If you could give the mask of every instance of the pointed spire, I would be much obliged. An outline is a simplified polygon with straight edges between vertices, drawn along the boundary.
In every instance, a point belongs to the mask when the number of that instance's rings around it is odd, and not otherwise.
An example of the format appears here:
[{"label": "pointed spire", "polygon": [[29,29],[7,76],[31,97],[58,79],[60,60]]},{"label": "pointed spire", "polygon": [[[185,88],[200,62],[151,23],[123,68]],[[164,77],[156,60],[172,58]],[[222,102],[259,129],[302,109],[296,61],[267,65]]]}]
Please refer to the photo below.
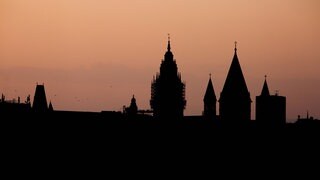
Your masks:
[{"label": "pointed spire", "polygon": [[134,94],[131,100],[131,103],[129,109],[129,113],[132,114],[137,114],[138,108],[136,102],[136,98],[135,100]]},{"label": "pointed spire", "polygon": [[136,103],[136,100],[133,94],[131,101],[131,103]]},{"label": "pointed spire", "polygon": [[164,60],[167,61],[173,61],[173,53],[171,51],[170,36],[170,34],[168,34],[168,39],[167,52],[166,51]]},{"label": "pointed spire", "polygon": [[236,54],[237,50],[237,41],[235,41],[234,44],[235,44],[235,48],[234,49]]},{"label": "pointed spire", "polygon": [[222,120],[228,122],[232,122],[236,124],[241,122],[248,123],[251,119],[251,103],[252,101],[250,97],[250,93],[248,90],[246,83],[240,64],[237,54],[237,44],[235,41],[234,55],[227,75],[222,91],[220,95],[219,104],[219,115]]},{"label": "pointed spire", "polygon": [[168,41],[167,50],[170,51],[171,51],[170,38],[170,34],[168,32]]},{"label": "pointed spire", "polygon": [[48,111],[49,110],[50,111],[54,111],[53,106],[50,100]]},{"label": "pointed spire", "polygon": [[267,76],[265,74],[265,79],[263,87],[261,94],[261,96],[270,96],[269,87],[268,89],[267,79],[266,81]]},{"label": "pointed spire", "polygon": [[225,97],[223,96],[227,95],[225,96],[233,95],[236,93],[238,93],[238,95],[245,95],[249,97],[249,93],[245,80],[240,64],[237,54],[237,46],[236,48],[237,42],[235,42],[235,51],[227,76],[225,83],[223,87],[222,94],[222,98],[220,95],[220,99]]},{"label": "pointed spire", "polygon": [[211,72],[209,75],[209,79],[207,87],[204,98],[204,101],[207,102],[212,101],[216,102],[217,99],[216,98],[215,92],[213,86],[213,84],[211,78]]}]

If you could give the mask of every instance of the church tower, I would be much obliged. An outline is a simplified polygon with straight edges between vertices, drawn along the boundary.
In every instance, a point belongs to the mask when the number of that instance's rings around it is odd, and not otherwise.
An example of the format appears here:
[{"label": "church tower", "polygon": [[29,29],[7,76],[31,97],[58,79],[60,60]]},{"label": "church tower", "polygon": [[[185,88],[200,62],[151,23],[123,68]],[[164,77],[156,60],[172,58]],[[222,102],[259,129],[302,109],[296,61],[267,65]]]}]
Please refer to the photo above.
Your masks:
[{"label": "church tower", "polygon": [[221,121],[224,123],[231,125],[245,125],[250,122],[251,118],[251,102],[250,94],[247,87],[241,68],[238,58],[237,53],[237,46],[236,48],[237,43],[235,42],[234,56],[227,76],[223,89],[220,95],[219,104],[219,109]]},{"label": "church tower", "polygon": [[277,127],[284,126],[286,122],[286,97],[282,96],[280,96],[277,92],[274,96],[270,94],[266,78],[266,76],[265,75],[265,80],[263,86],[260,96],[256,96],[256,119],[257,123],[262,126]]},{"label": "church tower", "polygon": [[216,103],[217,101],[213,85],[211,78],[211,73],[210,76],[206,91],[204,97],[203,101],[204,103],[204,109],[203,113],[204,119],[209,120],[215,120],[216,118]]},{"label": "church tower", "polygon": [[136,115],[138,111],[138,107],[136,103],[136,100],[133,94],[133,97],[132,97],[130,105],[128,109],[129,110],[128,114],[129,112],[129,115]]},{"label": "church tower", "polygon": [[32,108],[34,112],[47,112],[48,110],[48,108],[46,96],[44,85],[39,85],[37,84],[35,92],[34,99],[33,103]]},{"label": "church tower", "polygon": [[171,51],[170,37],[168,37],[167,51],[164,56],[164,60],[162,60],[160,68],[160,72],[153,78],[151,86],[151,96],[150,105],[153,110],[153,114],[155,118],[165,121],[176,120],[183,118],[183,112],[185,108],[186,104],[185,95],[185,84],[181,80],[181,75],[178,71],[177,65],[172,52]]}]

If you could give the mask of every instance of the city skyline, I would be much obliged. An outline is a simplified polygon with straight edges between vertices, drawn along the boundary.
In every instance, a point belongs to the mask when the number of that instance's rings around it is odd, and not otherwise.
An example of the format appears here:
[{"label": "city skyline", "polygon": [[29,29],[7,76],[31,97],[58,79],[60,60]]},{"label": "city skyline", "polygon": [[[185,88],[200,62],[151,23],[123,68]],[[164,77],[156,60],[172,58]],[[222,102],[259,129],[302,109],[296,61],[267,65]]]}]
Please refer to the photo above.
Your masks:
[{"label": "city skyline", "polygon": [[[217,96],[221,92],[233,55],[233,41],[238,41],[238,51],[239,59],[252,99],[260,94],[265,75],[267,75],[271,95],[278,91],[282,95],[287,97],[287,120],[296,120],[298,115],[305,116],[307,111],[317,119],[320,115],[318,110],[320,89],[319,65],[320,54],[316,52],[320,41],[319,34],[320,24],[317,20],[319,14],[316,10],[317,1],[309,1],[303,2],[293,1],[253,3],[228,2],[207,2],[178,1],[162,2],[128,1],[124,4],[112,1],[108,3],[99,1],[94,2],[84,1],[74,4],[70,1],[60,1],[54,2],[33,0],[28,2],[14,1],[1,1],[2,13],[0,21],[0,57],[2,64],[0,68],[0,90],[9,98],[25,97],[29,94],[33,95],[36,82],[45,84],[48,100],[53,102],[55,109],[95,111],[110,110],[121,110],[123,105],[127,105],[134,93],[138,107],[142,109],[150,109],[150,82],[160,63],[166,50],[166,34],[170,32],[173,52],[183,79],[186,83],[186,115],[200,115],[204,109],[202,101],[210,72]],[[255,110],[255,101],[251,105],[253,118]],[[254,15],[260,18],[255,19]]]}]

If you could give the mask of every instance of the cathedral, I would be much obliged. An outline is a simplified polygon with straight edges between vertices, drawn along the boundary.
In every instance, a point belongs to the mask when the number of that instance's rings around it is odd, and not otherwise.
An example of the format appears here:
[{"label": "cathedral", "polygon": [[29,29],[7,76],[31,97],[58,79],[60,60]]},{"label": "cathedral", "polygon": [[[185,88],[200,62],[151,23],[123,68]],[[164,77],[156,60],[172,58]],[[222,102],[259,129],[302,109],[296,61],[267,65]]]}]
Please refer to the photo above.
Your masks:
[{"label": "cathedral", "polygon": [[183,118],[183,112],[186,106],[185,93],[185,85],[181,79],[181,75],[178,71],[178,68],[171,49],[170,40],[170,36],[168,39],[167,51],[164,56],[164,58],[161,63],[160,69],[160,73],[157,73],[155,77],[153,78],[151,86],[151,96],[150,105],[153,112],[154,118],[165,121],[168,120],[178,120]]},{"label": "cathedral", "polygon": [[[219,115],[217,115],[217,99],[211,77],[211,73],[203,99],[203,107],[202,120],[210,121],[217,125],[237,126],[248,125],[253,122],[251,119],[251,104],[252,102],[240,64],[237,52],[237,43],[235,42],[234,54],[231,63],[223,88],[220,94],[219,103]],[[183,112],[186,106],[185,93],[185,85],[181,79],[181,74],[179,73],[176,61],[171,50],[170,37],[168,40],[167,50],[161,63],[160,70],[152,80],[151,89],[151,96],[150,105],[153,112],[153,117],[158,120],[165,121],[185,119],[190,119],[190,117],[184,117]],[[265,80],[265,83],[261,95],[256,97],[256,119],[261,122],[275,121],[273,124],[285,124],[285,97],[276,95],[271,97]]]}]

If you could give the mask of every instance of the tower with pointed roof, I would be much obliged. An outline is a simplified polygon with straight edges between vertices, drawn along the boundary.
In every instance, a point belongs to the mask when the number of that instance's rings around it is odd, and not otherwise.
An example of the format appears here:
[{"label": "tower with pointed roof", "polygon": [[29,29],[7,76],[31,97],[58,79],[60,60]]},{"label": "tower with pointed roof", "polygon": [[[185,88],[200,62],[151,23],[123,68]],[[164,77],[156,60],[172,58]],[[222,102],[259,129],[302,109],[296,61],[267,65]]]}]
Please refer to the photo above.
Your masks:
[{"label": "tower with pointed roof", "polygon": [[172,52],[171,50],[170,37],[168,37],[168,41],[167,50],[161,63],[160,69],[160,73],[157,73],[155,77],[153,78],[151,86],[151,96],[150,105],[153,111],[154,117],[157,119],[170,121],[171,120],[177,120],[183,118],[183,112],[185,108],[186,104],[185,95],[185,85],[181,79],[181,75],[178,71],[178,68]]},{"label": "tower with pointed roof", "polygon": [[130,112],[128,113],[133,115],[134,113],[134,115],[137,114],[138,110],[138,107],[136,103],[136,99],[135,98],[133,94],[129,108],[129,110]]},{"label": "tower with pointed roof", "polygon": [[267,79],[266,81],[267,76],[265,76],[265,79],[261,93],[261,96],[266,96],[264,97],[270,96],[269,87],[268,89]]},{"label": "tower with pointed roof", "polygon": [[216,118],[216,103],[217,101],[213,85],[211,78],[211,73],[210,76],[207,87],[204,97],[203,102],[204,102],[204,106],[203,115],[206,120],[215,120]]},{"label": "tower with pointed roof", "polygon": [[131,99],[131,102],[129,107],[125,107],[124,105],[124,113],[130,117],[131,118],[135,117],[137,115],[138,111],[138,107],[137,105],[135,96],[133,95]]},{"label": "tower with pointed roof", "polygon": [[244,125],[250,122],[251,118],[251,102],[250,93],[248,90],[243,73],[242,72],[241,68],[237,54],[237,45],[235,41],[235,46],[233,59],[222,91],[220,95],[219,104],[219,113],[221,120],[224,123],[232,125]]},{"label": "tower with pointed roof", "polygon": [[46,96],[44,85],[39,85],[37,84],[35,92],[34,99],[33,103],[32,108],[34,112],[47,112],[48,110],[48,106]]},{"label": "tower with pointed roof", "polygon": [[275,127],[284,126],[286,122],[286,97],[282,96],[281,96],[277,93],[274,95],[270,95],[270,93],[265,75],[265,80],[263,86],[260,96],[256,96],[256,121],[260,124],[258,125],[267,126],[271,126]]}]

